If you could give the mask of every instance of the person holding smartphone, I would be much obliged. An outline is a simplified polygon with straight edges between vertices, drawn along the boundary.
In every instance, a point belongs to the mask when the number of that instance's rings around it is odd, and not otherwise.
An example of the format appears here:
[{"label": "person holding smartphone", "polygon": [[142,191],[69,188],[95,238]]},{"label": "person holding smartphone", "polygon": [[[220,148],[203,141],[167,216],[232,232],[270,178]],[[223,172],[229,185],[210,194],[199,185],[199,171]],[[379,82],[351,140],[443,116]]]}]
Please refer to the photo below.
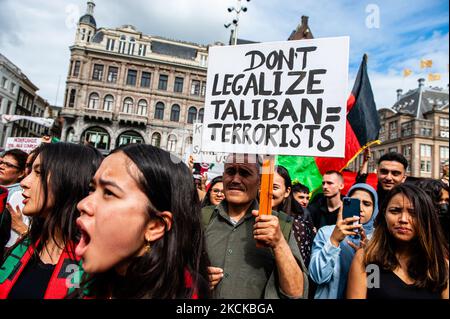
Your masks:
[{"label": "person holding smartphone", "polygon": [[[348,198],[344,198],[344,206],[339,210],[338,219],[336,225],[320,227],[313,243],[311,260],[309,267],[310,276],[314,282],[318,285],[314,298],[317,299],[344,299],[347,282],[347,277],[353,258],[357,249],[365,246],[373,231],[373,224],[378,212],[378,201],[377,192],[368,184],[363,183],[355,184],[348,192]],[[360,201],[359,212],[350,210],[350,215],[345,210],[350,206],[345,203],[353,203],[351,199]]]}]

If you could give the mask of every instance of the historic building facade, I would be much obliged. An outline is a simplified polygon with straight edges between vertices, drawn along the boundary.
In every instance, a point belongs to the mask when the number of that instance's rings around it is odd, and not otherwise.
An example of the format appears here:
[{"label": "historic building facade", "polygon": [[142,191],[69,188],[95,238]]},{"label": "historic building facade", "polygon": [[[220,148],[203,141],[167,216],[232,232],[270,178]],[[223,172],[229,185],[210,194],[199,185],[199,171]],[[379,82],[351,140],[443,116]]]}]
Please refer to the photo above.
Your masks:
[{"label": "historic building facade", "polygon": [[[386,153],[392,151],[401,153],[407,158],[409,165],[407,173],[411,177],[441,178],[442,173],[442,164],[449,159],[449,93],[448,89],[425,87],[423,79],[419,79],[419,87],[404,94],[401,89],[397,91],[398,101],[390,108],[383,108],[378,111],[381,125],[380,138],[382,144],[371,148],[372,156],[369,166],[370,171],[374,170],[379,158]],[[355,171],[362,160],[361,156],[352,167]]]},{"label": "historic building facade", "polygon": [[[46,110],[48,113],[49,103],[37,94],[39,88],[14,64],[0,53],[0,114],[29,116],[34,117],[44,117]],[[22,119],[22,120],[4,124],[0,123],[0,146],[4,146],[8,137],[40,137],[44,134],[48,133],[49,129],[37,123]]]},{"label": "historic building facade", "polygon": [[207,46],[144,35],[129,24],[115,29],[97,28],[94,16],[94,3],[89,0],[87,12],[79,21],[74,45],[70,48],[71,52],[70,66],[67,78],[64,106],[61,115],[64,119],[64,125],[62,131],[62,140],[77,143],[89,143],[106,154],[118,146],[131,143],[146,143],[160,147],[180,156],[192,145],[192,125],[195,120],[203,121],[208,52]]}]

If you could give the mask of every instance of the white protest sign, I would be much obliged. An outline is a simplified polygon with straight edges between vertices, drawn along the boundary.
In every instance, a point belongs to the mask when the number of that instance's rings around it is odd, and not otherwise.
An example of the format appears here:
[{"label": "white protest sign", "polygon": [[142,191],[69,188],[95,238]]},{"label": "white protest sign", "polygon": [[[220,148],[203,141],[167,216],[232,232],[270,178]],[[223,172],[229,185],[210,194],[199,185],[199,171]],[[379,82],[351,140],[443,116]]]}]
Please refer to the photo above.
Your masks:
[{"label": "white protest sign", "polygon": [[34,138],[18,137],[14,137],[12,138],[8,138],[7,140],[5,149],[8,150],[15,149],[19,149],[28,153],[29,153],[36,148],[42,143],[42,139],[40,138]]},{"label": "white protest sign", "polygon": [[209,53],[209,60],[205,111],[202,141],[202,151],[257,154],[318,156],[343,158],[345,154],[346,108],[348,83],[349,37],[332,38],[253,44],[247,45],[211,47]]},{"label": "white protest sign", "polygon": [[192,156],[194,157],[194,163],[213,163],[217,164],[220,163],[225,164],[226,160],[228,154],[225,153],[207,152],[202,151],[202,137],[203,123],[194,123],[193,130],[194,134],[193,135]]}]

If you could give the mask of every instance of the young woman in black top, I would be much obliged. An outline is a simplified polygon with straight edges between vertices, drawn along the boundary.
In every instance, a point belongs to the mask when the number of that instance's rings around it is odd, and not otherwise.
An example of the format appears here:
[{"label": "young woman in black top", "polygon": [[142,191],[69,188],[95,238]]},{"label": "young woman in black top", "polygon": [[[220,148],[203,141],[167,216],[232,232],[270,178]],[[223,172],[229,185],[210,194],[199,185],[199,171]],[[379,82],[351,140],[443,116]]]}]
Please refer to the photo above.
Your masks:
[{"label": "young woman in black top", "polygon": [[439,224],[439,220],[430,197],[422,190],[416,186],[408,184],[403,184],[396,187],[389,192],[378,217],[374,233],[366,248],[357,252],[353,260],[349,275],[347,290],[347,298],[357,299],[374,298],[390,299],[394,298],[407,299],[418,299],[449,298],[449,273],[448,250]]}]

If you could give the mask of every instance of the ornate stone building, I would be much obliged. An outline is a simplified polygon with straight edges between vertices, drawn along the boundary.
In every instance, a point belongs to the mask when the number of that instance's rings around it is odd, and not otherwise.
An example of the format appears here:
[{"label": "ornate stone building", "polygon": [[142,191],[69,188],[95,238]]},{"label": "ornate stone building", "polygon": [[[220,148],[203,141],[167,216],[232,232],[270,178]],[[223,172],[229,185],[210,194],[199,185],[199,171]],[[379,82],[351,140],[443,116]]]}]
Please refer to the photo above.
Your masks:
[{"label": "ornate stone building", "polygon": [[94,3],[89,0],[86,14],[80,18],[76,34],[74,45],[70,47],[71,54],[70,65],[67,79],[64,105],[61,115],[64,119],[64,126],[62,130],[62,140],[77,143],[90,143],[106,154],[122,144],[137,143],[146,143],[158,146],[180,156],[192,145],[192,122],[203,119],[207,69],[208,47],[196,44],[171,40],[143,34],[129,24],[115,29],[98,28],[94,16]]},{"label": "ornate stone building", "polygon": [[[398,101],[390,108],[383,108],[378,111],[381,125],[380,136],[382,144],[371,148],[372,156],[369,166],[369,171],[374,171],[379,158],[386,153],[392,151],[401,153],[407,158],[409,165],[407,172],[409,176],[416,177],[440,178],[442,173],[442,164],[449,159],[449,91],[446,89],[424,86],[424,79],[419,79],[418,87],[403,94],[402,90],[397,90]],[[361,155],[351,168],[356,171],[362,160]]]}]

